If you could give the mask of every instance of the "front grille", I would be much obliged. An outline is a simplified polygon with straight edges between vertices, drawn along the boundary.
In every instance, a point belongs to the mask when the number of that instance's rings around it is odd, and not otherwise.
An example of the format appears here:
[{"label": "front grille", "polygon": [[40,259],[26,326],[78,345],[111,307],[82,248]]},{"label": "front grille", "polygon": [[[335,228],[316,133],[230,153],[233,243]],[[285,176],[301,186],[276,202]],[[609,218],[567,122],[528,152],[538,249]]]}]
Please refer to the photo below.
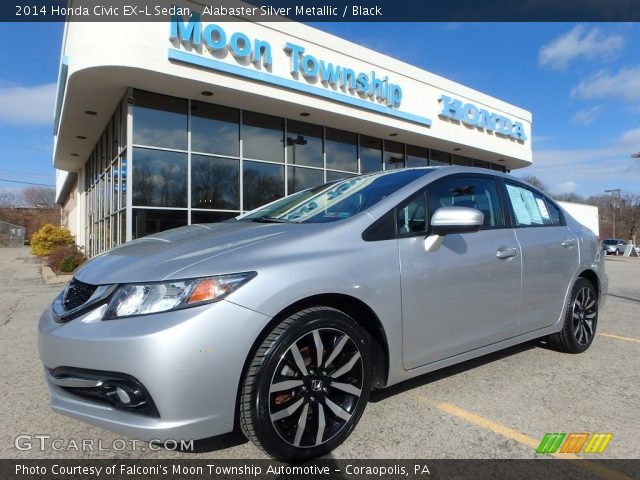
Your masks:
[{"label": "front grille", "polygon": [[65,292],[63,300],[63,307],[65,311],[70,311],[82,305],[89,300],[97,288],[97,286],[92,285],[79,281],[74,278],[69,284]]}]

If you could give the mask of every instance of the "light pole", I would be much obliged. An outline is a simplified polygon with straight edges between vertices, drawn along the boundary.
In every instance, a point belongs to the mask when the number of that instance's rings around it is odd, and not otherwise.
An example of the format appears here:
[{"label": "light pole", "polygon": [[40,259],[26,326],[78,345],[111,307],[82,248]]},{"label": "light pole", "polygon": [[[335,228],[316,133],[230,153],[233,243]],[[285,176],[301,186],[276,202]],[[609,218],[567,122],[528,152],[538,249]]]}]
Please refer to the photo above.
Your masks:
[{"label": "light pole", "polygon": [[635,153],[631,154],[631,157],[634,158],[640,158],[640,152]]},{"label": "light pole", "polygon": [[617,201],[620,197],[620,195],[621,189],[608,189],[604,191],[606,192],[604,193],[611,193],[611,202],[613,214],[613,235],[612,235],[615,240],[616,237],[616,217],[615,212],[617,205]]}]

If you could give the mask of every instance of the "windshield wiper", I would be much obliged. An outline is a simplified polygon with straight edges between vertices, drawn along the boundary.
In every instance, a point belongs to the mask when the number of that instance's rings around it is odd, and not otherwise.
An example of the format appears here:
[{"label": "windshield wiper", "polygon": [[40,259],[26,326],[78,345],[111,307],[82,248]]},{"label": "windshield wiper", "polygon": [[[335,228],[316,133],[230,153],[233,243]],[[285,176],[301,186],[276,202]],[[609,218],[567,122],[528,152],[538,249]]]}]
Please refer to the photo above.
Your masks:
[{"label": "windshield wiper", "polygon": [[264,216],[265,217],[260,217],[251,219],[252,221],[262,223],[299,223],[299,222],[282,218],[278,218],[274,217]]}]

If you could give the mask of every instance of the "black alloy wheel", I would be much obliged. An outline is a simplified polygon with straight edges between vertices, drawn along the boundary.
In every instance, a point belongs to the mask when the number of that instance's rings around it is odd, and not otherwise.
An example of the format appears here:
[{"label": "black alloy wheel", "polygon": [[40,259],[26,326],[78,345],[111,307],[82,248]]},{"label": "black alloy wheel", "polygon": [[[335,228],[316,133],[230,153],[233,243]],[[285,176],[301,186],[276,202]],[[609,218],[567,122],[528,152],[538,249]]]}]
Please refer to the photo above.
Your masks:
[{"label": "black alloy wheel", "polygon": [[371,387],[371,364],[368,336],[347,314],[329,307],[314,307],[299,312],[282,321],[266,338],[256,353],[245,378],[240,405],[240,423],[245,434],[261,448],[277,459],[304,460],[317,457],[335,448],[348,437],[364,411]]},{"label": "black alloy wheel", "polygon": [[592,342],[595,336],[598,318],[598,296],[595,288],[590,281],[580,276],[574,284],[570,298],[565,311],[565,315],[563,327],[561,331],[548,337],[550,345],[562,351],[570,353],[581,353],[588,349]]}]

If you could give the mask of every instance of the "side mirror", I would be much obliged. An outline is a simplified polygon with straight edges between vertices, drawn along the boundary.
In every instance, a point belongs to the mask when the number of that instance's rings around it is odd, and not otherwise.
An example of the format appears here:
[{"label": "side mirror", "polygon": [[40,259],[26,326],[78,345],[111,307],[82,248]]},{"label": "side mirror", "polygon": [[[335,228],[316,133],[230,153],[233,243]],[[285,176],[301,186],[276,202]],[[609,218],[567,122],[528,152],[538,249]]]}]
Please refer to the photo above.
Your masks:
[{"label": "side mirror", "polygon": [[483,226],[484,218],[484,214],[477,209],[465,207],[441,207],[435,211],[431,218],[430,230],[430,235],[425,238],[425,250],[428,252],[433,252],[438,250],[442,244],[445,236],[449,234],[453,234],[470,233],[478,231]]},{"label": "side mirror", "polygon": [[484,214],[477,209],[465,207],[441,207],[435,211],[431,219],[430,232],[433,235],[443,236],[450,234],[472,233],[481,229],[484,221]]}]

